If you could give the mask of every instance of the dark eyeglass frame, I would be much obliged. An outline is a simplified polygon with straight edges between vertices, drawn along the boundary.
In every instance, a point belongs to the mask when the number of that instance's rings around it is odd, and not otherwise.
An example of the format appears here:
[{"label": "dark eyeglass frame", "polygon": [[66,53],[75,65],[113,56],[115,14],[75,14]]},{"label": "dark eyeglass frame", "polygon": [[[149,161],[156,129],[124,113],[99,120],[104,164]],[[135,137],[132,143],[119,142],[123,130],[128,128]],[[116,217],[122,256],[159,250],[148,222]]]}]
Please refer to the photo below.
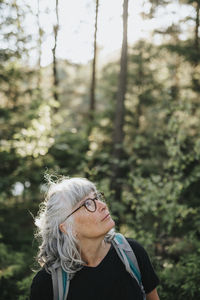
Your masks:
[{"label": "dark eyeglass frame", "polygon": [[[96,197],[92,198],[87,198],[82,205],[81,205],[73,211],[67,216],[63,222],[63,223],[73,214],[77,211],[84,206],[88,211],[92,213],[96,211],[97,207],[96,202],[94,201],[99,200],[100,200],[100,201],[105,199],[104,195],[105,194],[101,192],[97,194]],[[91,211],[87,206],[86,203],[88,200],[92,200],[94,204],[95,209]]]}]

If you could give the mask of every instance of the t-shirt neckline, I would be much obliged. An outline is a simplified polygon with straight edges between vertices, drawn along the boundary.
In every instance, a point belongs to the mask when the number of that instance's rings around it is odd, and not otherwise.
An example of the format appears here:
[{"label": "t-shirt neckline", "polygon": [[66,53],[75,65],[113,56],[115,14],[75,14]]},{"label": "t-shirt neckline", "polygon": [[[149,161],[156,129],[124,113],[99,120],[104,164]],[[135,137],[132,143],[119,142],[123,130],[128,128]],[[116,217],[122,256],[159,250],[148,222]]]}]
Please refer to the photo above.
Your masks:
[{"label": "t-shirt neckline", "polygon": [[100,268],[109,257],[111,253],[111,251],[113,248],[112,242],[110,248],[105,256],[100,262],[97,266],[89,266],[85,265],[84,264],[83,269],[88,270],[96,270]]}]

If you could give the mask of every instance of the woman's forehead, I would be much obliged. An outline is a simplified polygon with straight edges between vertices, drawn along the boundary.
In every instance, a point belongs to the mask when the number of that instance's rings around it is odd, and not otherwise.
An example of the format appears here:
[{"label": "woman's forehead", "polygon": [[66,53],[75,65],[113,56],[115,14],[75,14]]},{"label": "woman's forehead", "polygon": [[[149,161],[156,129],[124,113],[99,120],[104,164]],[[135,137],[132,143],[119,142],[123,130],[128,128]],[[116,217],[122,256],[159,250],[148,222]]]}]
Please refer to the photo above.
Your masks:
[{"label": "woman's forehead", "polygon": [[84,201],[90,198],[94,198],[97,194],[97,192],[95,191],[91,191],[91,192],[81,199],[79,199],[81,200],[74,205],[74,209],[78,208],[78,207],[84,203]]},{"label": "woman's forehead", "polygon": [[94,191],[91,191],[89,194],[84,197],[81,201],[83,201],[89,198],[92,198],[96,196],[98,194]]}]

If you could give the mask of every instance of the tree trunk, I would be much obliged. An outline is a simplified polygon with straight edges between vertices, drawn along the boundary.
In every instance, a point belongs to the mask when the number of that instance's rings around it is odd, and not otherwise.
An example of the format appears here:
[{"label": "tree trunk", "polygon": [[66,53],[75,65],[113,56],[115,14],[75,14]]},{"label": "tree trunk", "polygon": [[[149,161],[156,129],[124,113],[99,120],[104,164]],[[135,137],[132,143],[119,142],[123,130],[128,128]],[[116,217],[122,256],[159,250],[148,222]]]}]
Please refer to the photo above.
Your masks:
[{"label": "tree trunk", "polygon": [[53,28],[54,32],[54,46],[52,50],[53,56],[53,95],[55,100],[58,101],[58,86],[59,84],[57,72],[57,62],[56,57],[57,39],[59,27],[59,23],[58,8],[58,0],[56,0],[56,26],[55,24]]},{"label": "tree trunk", "polygon": [[142,109],[141,96],[143,93],[143,84],[144,72],[143,55],[143,50],[141,46],[140,52],[138,58],[138,62],[139,66],[138,71],[138,76],[140,79],[139,87],[138,104],[136,110],[135,118],[136,122],[135,126],[137,130],[138,129],[140,128],[140,118],[142,114]]},{"label": "tree trunk", "polygon": [[97,26],[98,16],[99,0],[96,0],[96,5],[95,22],[94,40],[94,53],[92,65],[92,76],[91,80],[90,95],[90,103],[89,110],[90,120],[93,121],[94,117],[94,113],[96,104],[95,97],[96,77],[96,65],[97,47]]},{"label": "tree trunk", "polygon": [[[200,85],[199,72],[198,68],[199,64],[199,57],[198,59],[199,51],[199,27],[200,23],[199,18],[200,4],[199,0],[195,2],[196,6],[196,17],[195,24],[194,41],[195,57],[193,64],[193,68],[192,81],[193,89],[197,91],[199,91],[200,89]],[[198,103],[198,100],[197,101]]]},{"label": "tree trunk", "polygon": [[127,34],[128,12],[128,0],[124,0],[123,9],[123,37],[121,57],[120,64],[120,71],[118,85],[117,100],[116,107],[114,124],[113,139],[113,151],[112,155],[113,159],[112,170],[111,184],[111,188],[114,192],[115,199],[120,202],[121,200],[121,195],[122,189],[121,185],[118,180],[121,176],[120,161],[123,155],[123,148],[124,132],[123,128],[124,124],[125,106],[125,99],[127,79]]},{"label": "tree trunk", "polygon": [[16,20],[17,27],[16,38],[16,42],[17,52],[18,58],[21,58],[21,52],[22,50],[19,44],[22,36],[21,36],[23,31],[21,23],[21,17],[19,9],[19,6],[16,0],[14,0],[13,5],[14,9],[15,7],[17,17]]},{"label": "tree trunk", "polygon": [[200,3],[198,0],[196,3],[196,18],[195,33],[195,48],[198,52],[199,48],[199,22],[200,24],[199,19]]}]

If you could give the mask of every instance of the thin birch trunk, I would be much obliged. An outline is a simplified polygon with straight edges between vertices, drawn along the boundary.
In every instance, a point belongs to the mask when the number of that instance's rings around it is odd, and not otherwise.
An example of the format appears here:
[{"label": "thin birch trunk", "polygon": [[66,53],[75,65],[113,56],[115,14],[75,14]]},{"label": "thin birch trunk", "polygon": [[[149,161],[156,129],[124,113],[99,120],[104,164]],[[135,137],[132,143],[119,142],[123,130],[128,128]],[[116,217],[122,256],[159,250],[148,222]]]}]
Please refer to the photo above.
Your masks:
[{"label": "thin birch trunk", "polygon": [[95,20],[95,24],[94,39],[94,52],[92,66],[92,74],[90,92],[90,103],[89,108],[90,114],[89,112],[90,117],[90,120],[93,121],[94,117],[94,113],[96,106],[95,92],[96,84],[96,67],[97,49],[97,28],[98,14],[99,4],[99,0],[96,0]]},{"label": "thin birch trunk", "polygon": [[57,71],[57,61],[56,57],[57,41],[59,27],[59,23],[58,6],[58,0],[56,0],[56,24],[55,24],[53,29],[54,31],[54,46],[52,50],[53,56],[53,95],[55,100],[58,101],[58,89],[59,83]]},{"label": "thin birch trunk", "polygon": [[119,203],[121,201],[121,197],[122,187],[119,181],[121,176],[120,161],[123,155],[124,126],[125,108],[125,98],[127,82],[127,37],[128,15],[128,0],[124,0],[123,9],[123,38],[121,55],[120,66],[120,71],[119,76],[118,87],[116,107],[114,124],[113,139],[113,152],[112,156],[113,158],[112,173],[111,184],[111,188],[114,192],[115,198]]}]

